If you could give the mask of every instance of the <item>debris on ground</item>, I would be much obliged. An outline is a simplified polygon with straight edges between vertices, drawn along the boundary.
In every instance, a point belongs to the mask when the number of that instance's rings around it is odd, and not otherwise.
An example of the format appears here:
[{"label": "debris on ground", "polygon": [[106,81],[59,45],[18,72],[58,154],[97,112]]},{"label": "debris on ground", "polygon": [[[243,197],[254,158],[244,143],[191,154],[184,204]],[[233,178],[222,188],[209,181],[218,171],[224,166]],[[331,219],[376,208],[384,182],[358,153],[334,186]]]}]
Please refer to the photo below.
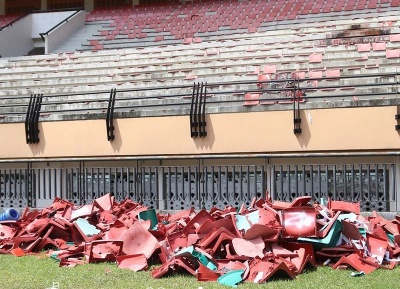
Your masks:
[{"label": "debris on ground", "polygon": [[[196,211],[192,208],[174,213],[161,214],[129,199],[119,203],[108,193],[89,204],[78,207],[65,200],[56,198],[51,206],[40,211],[26,209],[17,221],[11,220],[0,221],[0,253],[20,256],[48,249],[48,256],[58,261],[61,267],[72,267],[86,263],[110,261],[116,263],[118,267],[138,271],[148,269],[149,264],[162,263],[150,273],[155,278],[160,278],[167,273],[184,270],[193,275],[200,281],[213,281],[232,286],[244,281],[258,283],[267,282],[277,271],[292,279],[301,274],[306,266],[328,265],[335,269],[350,268],[357,271],[353,276],[368,274],[379,268],[392,270],[400,261],[400,215],[389,221],[374,211],[370,217],[363,217],[360,213],[360,204],[331,200],[315,203],[307,196],[297,198],[290,203],[265,199],[254,200],[248,209],[243,206],[239,209],[228,206],[222,209],[217,208]],[[107,267],[106,275],[112,271]]]}]

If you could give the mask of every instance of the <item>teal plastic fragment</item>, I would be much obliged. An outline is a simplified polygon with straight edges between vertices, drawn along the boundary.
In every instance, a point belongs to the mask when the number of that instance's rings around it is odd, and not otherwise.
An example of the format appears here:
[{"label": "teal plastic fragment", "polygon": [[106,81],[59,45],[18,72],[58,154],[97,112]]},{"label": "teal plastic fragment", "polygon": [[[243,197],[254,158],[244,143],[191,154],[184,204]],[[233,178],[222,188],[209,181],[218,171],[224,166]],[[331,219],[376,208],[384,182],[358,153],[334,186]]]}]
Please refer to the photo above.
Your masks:
[{"label": "teal plastic fragment", "polygon": [[363,237],[366,238],[367,233],[365,228],[358,228],[358,230]]},{"label": "teal plastic fragment", "polygon": [[358,271],[360,272],[352,272],[351,275],[353,277],[360,277],[365,275],[366,274],[362,271]]},{"label": "teal plastic fragment", "polygon": [[143,211],[138,213],[138,216],[139,220],[149,220],[151,221],[151,225],[150,226],[151,230],[153,230],[157,229],[158,220],[157,218],[156,211],[153,209],[148,209],[150,210]]},{"label": "teal plastic fragment", "polygon": [[[317,249],[319,249],[325,247],[334,247],[336,246],[341,235],[340,233],[342,229],[342,223],[336,220],[326,237],[321,239],[315,238],[309,238],[303,237],[296,239],[299,241],[312,243],[313,246]],[[320,229],[323,230],[324,228]]]},{"label": "teal plastic fragment", "polygon": [[58,253],[52,253],[54,254],[50,255],[50,259],[51,258],[59,262],[62,260],[59,258],[58,257]]},{"label": "teal plastic fragment", "polygon": [[203,254],[195,250],[193,246],[189,246],[180,250],[180,251],[175,254],[175,256],[180,256],[184,255],[186,257],[191,257],[196,259],[201,263],[208,268],[212,270],[217,270],[217,266]]},{"label": "teal plastic fragment", "polygon": [[320,198],[320,204],[324,206],[327,206],[327,200],[324,198]]},{"label": "teal plastic fragment", "polygon": [[78,218],[76,221],[76,223],[81,230],[85,235],[89,237],[100,233],[101,231],[94,226],[90,224],[87,220],[82,218]]},{"label": "teal plastic fragment", "polygon": [[243,279],[242,280],[242,275],[244,272],[243,268],[239,270],[233,270],[221,276],[217,279],[218,283],[229,286],[233,287],[237,287],[237,284],[241,282]]},{"label": "teal plastic fragment", "polygon": [[235,217],[236,222],[236,226],[238,230],[244,230],[246,231],[251,227],[248,221],[245,216],[237,215]]},{"label": "teal plastic fragment", "polygon": [[394,235],[390,233],[385,232],[387,233],[386,234],[388,238],[391,243],[395,243]]},{"label": "teal plastic fragment", "polygon": [[255,211],[250,213],[244,216],[240,215],[236,215],[235,217],[236,221],[236,227],[239,229],[237,230],[242,230],[247,231],[251,226],[251,224],[255,224],[258,223],[259,217],[259,211],[257,210]]}]

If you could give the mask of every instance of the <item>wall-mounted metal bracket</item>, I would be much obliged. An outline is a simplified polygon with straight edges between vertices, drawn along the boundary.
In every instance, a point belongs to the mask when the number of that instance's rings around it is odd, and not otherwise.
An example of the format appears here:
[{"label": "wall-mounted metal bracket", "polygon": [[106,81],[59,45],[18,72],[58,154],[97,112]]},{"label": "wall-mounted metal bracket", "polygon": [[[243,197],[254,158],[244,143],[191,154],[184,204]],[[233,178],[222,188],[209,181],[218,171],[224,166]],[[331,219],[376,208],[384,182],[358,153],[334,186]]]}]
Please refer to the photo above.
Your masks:
[{"label": "wall-mounted metal bracket", "polygon": [[190,118],[190,132],[192,138],[203,137],[207,137],[206,127],[205,112],[207,93],[207,83],[194,83],[193,88],[191,101]]},{"label": "wall-mounted metal bracket", "polygon": [[26,114],[25,125],[26,143],[29,144],[35,143],[39,143],[39,130],[38,125],[43,94],[31,94]]},{"label": "wall-mounted metal bracket", "polygon": [[114,130],[114,122],[113,124],[114,116],[114,108],[116,93],[116,89],[114,88],[110,90],[110,95],[108,103],[106,118],[106,122],[107,136],[108,141],[112,141],[115,139]]},{"label": "wall-mounted metal bracket", "polygon": [[296,96],[298,95],[298,91],[300,91],[299,86],[299,81],[298,79],[294,81],[293,90],[293,119],[294,127],[293,131],[295,135],[303,133],[302,132],[301,125],[300,106],[300,99]]}]

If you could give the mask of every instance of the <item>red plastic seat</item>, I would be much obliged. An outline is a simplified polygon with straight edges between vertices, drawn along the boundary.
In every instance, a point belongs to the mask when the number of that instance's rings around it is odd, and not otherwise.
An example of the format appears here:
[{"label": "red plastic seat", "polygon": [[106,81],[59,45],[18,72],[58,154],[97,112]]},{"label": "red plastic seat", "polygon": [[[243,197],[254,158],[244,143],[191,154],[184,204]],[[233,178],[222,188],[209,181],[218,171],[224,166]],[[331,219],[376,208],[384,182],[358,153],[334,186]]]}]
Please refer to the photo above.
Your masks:
[{"label": "red plastic seat", "polygon": [[310,55],[309,58],[309,62],[312,63],[321,63],[322,61],[322,54],[318,53],[314,53]]},{"label": "red plastic seat", "polygon": [[374,51],[385,51],[386,49],[386,43],[384,42],[378,42],[380,43],[376,42],[378,43],[374,43],[372,44],[373,50]]},{"label": "red plastic seat", "polygon": [[386,57],[387,59],[396,58],[400,57],[400,49],[387,49],[386,52]]},{"label": "red plastic seat", "polygon": [[260,94],[256,93],[246,93],[245,96],[245,101],[243,105],[244,106],[254,106],[259,104],[260,102]]}]

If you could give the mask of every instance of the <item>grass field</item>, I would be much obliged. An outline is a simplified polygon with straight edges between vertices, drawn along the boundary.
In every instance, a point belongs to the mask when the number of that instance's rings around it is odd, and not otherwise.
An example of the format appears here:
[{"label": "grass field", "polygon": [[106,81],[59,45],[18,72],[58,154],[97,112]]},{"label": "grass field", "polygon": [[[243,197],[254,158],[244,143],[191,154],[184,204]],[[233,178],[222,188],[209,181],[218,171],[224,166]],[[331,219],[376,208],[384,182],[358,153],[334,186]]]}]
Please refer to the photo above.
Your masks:
[{"label": "grass field", "polygon": [[[0,255],[0,274],[1,278],[0,289],[40,289],[51,288],[54,282],[59,282],[59,289],[71,288],[76,289],[126,288],[155,289],[197,289],[201,287],[205,289],[230,288],[213,282],[198,282],[195,277],[188,274],[175,274],[159,279],[153,279],[150,274],[150,270],[142,272],[134,272],[117,268],[114,263],[104,263],[80,265],[74,268],[60,268],[56,261],[43,255],[26,256],[18,258],[11,255]],[[238,289],[251,288],[263,289],[268,288],[274,289],[309,288],[341,288],[345,289],[352,288],[383,288],[394,289],[400,287],[400,266],[391,271],[380,269],[368,275],[360,277],[350,277],[352,270],[334,270],[328,267],[320,267],[316,269],[309,269],[294,280],[290,280],[286,278],[276,278],[264,284],[240,283]]]}]

